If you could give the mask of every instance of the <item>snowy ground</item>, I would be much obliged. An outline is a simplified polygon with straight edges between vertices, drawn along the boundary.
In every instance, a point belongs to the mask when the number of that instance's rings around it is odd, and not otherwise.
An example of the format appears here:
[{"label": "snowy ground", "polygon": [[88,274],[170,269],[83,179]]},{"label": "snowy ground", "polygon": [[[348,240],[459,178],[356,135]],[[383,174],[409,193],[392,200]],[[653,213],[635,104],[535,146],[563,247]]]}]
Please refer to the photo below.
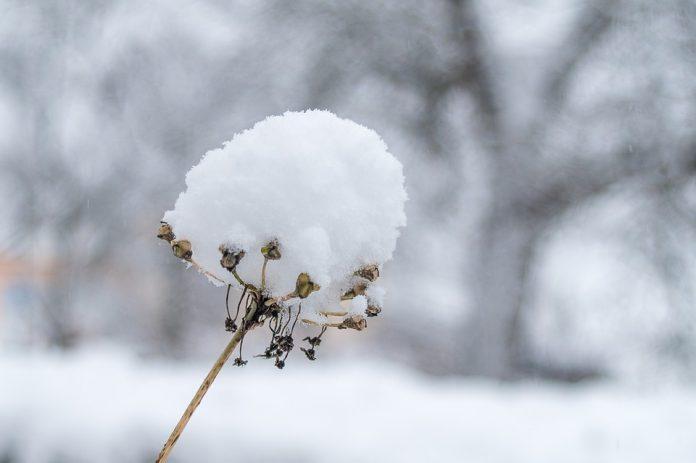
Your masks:
[{"label": "snowy ground", "polygon": [[[385,364],[318,362],[310,365],[296,357],[282,373],[260,359],[241,369],[228,365],[211,389],[174,450],[171,462],[506,462],[696,462],[696,391],[672,387],[649,391],[606,384],[568,388],[539,384],[499,385],[487,382],[431,379]],[[208,364],[183,365],[157,364],[131,358],[113,351],[95,349],[90,353],[63,355],[0,355],[0,462],[151,462],[204,375]]]}]

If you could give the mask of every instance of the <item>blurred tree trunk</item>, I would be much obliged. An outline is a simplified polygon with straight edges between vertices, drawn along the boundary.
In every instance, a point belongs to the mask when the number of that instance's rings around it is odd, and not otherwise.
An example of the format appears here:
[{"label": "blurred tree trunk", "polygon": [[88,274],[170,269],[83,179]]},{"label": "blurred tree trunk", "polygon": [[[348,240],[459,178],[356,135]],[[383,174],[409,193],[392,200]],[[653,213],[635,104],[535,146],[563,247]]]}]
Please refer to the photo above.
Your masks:
[{"label": "blurred tree trunk", "polygon": [[191,287],[190,282],[191,277],[190,272],[183,272],[179,261],[168,255],[166,267],[172,270],[167,272],[167,276],[164,288],[164,296],[161,301],[162,302],[157,312],[158,321],[156,327],[158,340],[156,344],[159,353],[176,358],[183,357],[186,352],[186,339],[190,322]]},{"label": "blurred tree trunk", "polygon": [[57,276],[55,280],[49,282],[47,287],[44,291],[42,296],[42,313],[44,317],[43,323],[47,341],[50,346],[57,347],[61,349],[69,349],[75,346],[79,340],[80,333],[72,306],[71,295],[71,285],[64,276]]},{"label": "blurred tree trunk", "polygon": [[614,2],[591,2],[578,17],[574,28],[553,63],[549,81],[542,84],[541,103],[528,128],[512,129],[506,122],[512,120],[496,78],[502,68],[488,46],[475,2],[468,0],[450,0],[452,28],[465,57],[457,84],[469,90],[477,107],[483,146],[487,148],[492,174],[490,180],[492,200],[479,230],[478,248],[474,255],[471,315],[462,327],[464,352],[459,352],[457,370],[461,373],[499,378],[510,378],[527,369],[524,348],[523,310],[525,299],[529,299],[531,273],[540,237],[552,220],[612,182],[615,177],[594,176],[595,170],[579,171],[572,165],[557,172],[546,171],[538,155],[544,140],[544,131],[564,105],[568,86],[580,61],[595,47],[609,27]]},{"label": "blurred tree trunk", "polygon": [[462,332],[465,348],[458,356],[458,369],[461,373],[501,378],[508,378],[513,375],[523,343],[521,328],[522,308],[528,288],[532,265],[539,237],[544,227],[544,221],[534,221],[525,216],[512,214],[507,207],[501,205],[494,208],[483,224],[472,270],[473,278],[471,313]]}]

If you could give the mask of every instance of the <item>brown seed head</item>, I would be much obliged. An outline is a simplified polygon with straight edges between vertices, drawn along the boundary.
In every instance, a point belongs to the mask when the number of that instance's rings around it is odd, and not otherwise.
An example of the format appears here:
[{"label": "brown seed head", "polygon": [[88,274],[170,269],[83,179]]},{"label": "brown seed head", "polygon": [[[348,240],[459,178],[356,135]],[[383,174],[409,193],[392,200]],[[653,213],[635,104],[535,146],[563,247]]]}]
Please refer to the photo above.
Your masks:
[{"label": "brown seed head", "polygon": [[192,257],[192,248],[191,243],[187,240],[172,240],[171,243],[173,253],[176,257],[181,259],[188,260]]},{"label": "brown seed head", "polygon": [[354,329],[360,331],[367,327],[367,323],[365,318],[361,315],[353,315],[345,319],[344,319],[338,327],[340,329]]},{"label": "brown seed head", "polygon": [[367,310],[366,308],[365,314],[369,317],[374,317],[381,313],[382,308],[376,305],[368,305]]},{"label": "brown seed head", "polygon": [[295,292],[299,298],[303,299],[309,296],[312,292],[320,289],[320,286],[313,282],[310,277],[307,273],[301,273],[298,277],[296,283],[296,288]]},{"label": "brown seed head", "polygon": [[373,282],[380,276],[379,269],[377,265],[369,265],[362,268],[355,272],[355,275],[359,276],[366,279],[371,282]]},{"label": "brown seed head", "polygon": [[220,245],[219,249],[222,255],[220,262],[221,266],[231,272],[234,271],[241,260],[245,255],[245,251],[237,249],[231,249],[224,245]]},{"label": "brown seed head", "polygon": [[281,258],[280,246],[277,240],[273,240],[265,246],[261,248],[261,251],[264,256],[265,257],[270,260],[277,260]]},{"label": "brown seed head", "polygon": [[170,242],[175,239],[175,236],[170,225],[165,222],[161,222],[157,234],[157,238],[162,239],[168,242]]},{"label": "brown seed head", "polygon": [[368,286],[364,282],[359,282],[350,290],[345,293],[341,296],[341,300],[349,300],[354,298],[359,295],[364,295],[366,291]]}]

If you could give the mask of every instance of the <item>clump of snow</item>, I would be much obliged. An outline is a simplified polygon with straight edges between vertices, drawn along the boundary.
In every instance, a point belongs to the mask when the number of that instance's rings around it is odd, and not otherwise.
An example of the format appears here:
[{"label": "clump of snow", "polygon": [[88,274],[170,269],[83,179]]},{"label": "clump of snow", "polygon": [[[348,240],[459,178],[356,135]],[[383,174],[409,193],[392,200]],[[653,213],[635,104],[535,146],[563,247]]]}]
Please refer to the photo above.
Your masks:
[{"label": "clump of snow", "polygon": [[366,295],[368,303],[381,307],[384,303],[385,294],[386,292],[383,287],[377,285],[373,285],[368,287],[366,291]]},{"label": "clump of snow", "polygon": [[[166,213],[163,220],[170,224],[177,238],[191,241],[194,260],[204,269],[230,284],[236,284],[235,280],[220,264],[220,246],[246,251],[237,268],[238,274],[248,283],[260,285],[263,258],[260,249],[275,239],[280,245],[281,259],[268,261],[266,287],[274,297],[292,292],[299,274],[305,272],[322,288],[303,301],[303,313],[336,310],[342,294],[353,286],[353,273],[367,265],[382,265],[391,258],[401,228],[406,222],[404,207],[406,197],[402,167],[377,133],[352,121],[340,118],[328,111],[310,110],[269,117],[236,136],[221,148],[208,152],[186,175],[187,189],[179,195],[174,209]],[[372,294],[382,295],[383,291],[372,288]]]},{"label": "clump of snow", "polygon": [[362,295],[359,295],[350,300],[347,312],[350,314],[364,314],[368,307],[368,301],[366,297]]}]

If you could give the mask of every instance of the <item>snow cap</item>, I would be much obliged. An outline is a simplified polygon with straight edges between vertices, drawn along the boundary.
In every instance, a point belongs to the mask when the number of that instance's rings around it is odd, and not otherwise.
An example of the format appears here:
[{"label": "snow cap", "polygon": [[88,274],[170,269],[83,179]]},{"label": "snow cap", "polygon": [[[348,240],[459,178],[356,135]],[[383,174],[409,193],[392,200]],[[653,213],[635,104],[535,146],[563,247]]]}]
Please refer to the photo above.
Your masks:
[{"label": "snow cap", "polygon": [[[177,238],[190,241],[194,260],[204,269],[228,283],[236,285],[235,278],[220,265],[220,247],[246,252],[235,270],[246,282],[259,286],[264,256],[260,249],[276,240],[281,258],[267,262],[266,287],[271,296],[279,296],[294,291],[298,274],[307,273],[320,288],[303,300],[303,313],[337,310],[342,295],[355,285],[355,271],[370,265],[380,266],[391,258],[401,228],[406,222],[404,207],[406,196],[401,163],[388,151],[385,143],[375,132],[350,120],[340,118],[328,111],[308,110],[269,117],[234,137],[221,148],[210,151],[186,174],[186,191],[180,194],[173,209],[165,213],[163,220],[170,225]],[[372,288],[370,296],[381,298],[383,291]],[[364,298],[350,306],[353,310],[364,303]]]}]

